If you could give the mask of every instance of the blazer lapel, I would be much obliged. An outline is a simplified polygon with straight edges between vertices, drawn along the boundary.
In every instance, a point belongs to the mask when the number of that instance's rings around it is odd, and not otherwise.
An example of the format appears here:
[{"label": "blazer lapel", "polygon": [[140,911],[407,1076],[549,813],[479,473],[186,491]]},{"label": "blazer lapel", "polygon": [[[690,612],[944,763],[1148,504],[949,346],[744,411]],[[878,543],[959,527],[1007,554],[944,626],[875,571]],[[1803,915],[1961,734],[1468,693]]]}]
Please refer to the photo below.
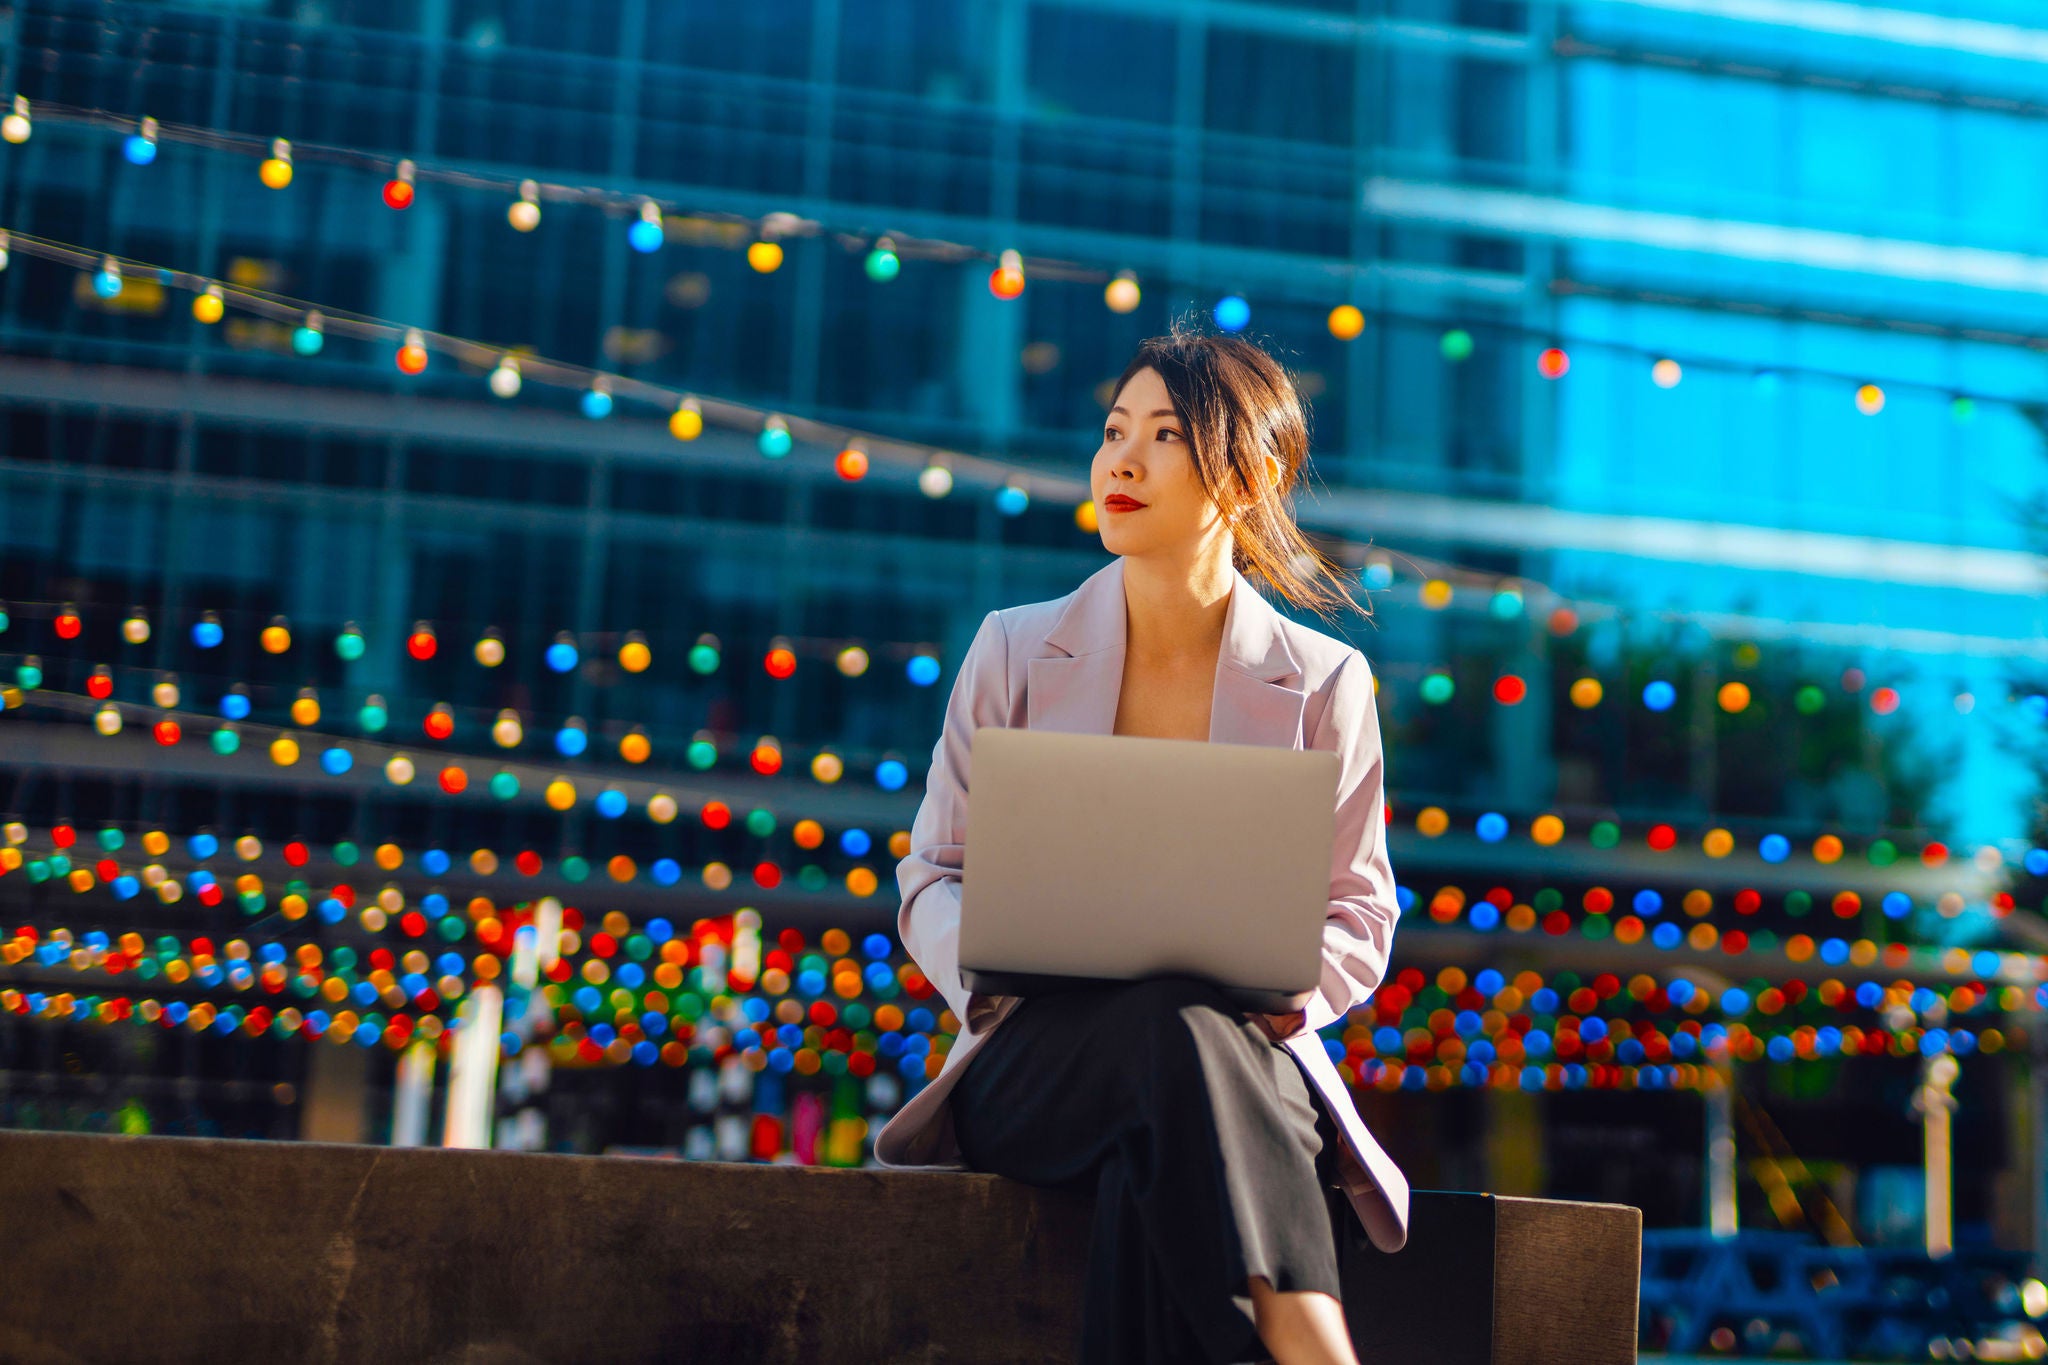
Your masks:
[{"label": "blazer lapel", "polygon": [[[1113,733],[1127,645],[1127,613],[1120,555],[1083,582],[1072,594],[1043,642],[1056,653],[1027,660],[1027,727],[1107,735]],[[1298,664],[1279,628],[1280,615],[1235,567],[1212,695],[1210,741],[1303,748],[1302,719],[1306,700]]]}]

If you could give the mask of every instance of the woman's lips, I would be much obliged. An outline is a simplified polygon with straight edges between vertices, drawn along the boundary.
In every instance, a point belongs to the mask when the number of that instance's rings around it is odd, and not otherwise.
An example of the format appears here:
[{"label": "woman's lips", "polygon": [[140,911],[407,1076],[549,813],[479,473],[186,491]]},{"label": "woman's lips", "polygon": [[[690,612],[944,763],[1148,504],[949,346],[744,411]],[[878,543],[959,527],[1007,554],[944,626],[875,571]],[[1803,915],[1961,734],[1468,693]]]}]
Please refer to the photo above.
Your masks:
[{"label": "woman's lips", "polygon": [[1131,499],[1117,496],[1105,500],[1104,504],[1107,510],[1114,511],[1128,511],[1141,510],[1147,505]]}]

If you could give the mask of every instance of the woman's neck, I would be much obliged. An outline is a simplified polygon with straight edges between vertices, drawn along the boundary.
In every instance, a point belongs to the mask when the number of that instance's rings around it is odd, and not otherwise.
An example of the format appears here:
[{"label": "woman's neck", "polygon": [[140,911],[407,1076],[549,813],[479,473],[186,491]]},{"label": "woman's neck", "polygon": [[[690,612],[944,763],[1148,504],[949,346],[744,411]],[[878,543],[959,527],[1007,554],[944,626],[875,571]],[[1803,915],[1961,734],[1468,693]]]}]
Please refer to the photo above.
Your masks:
[{"label": "woman's neck", "polygon": [[1165,662],[1214,658],[1223,636],[1234,577],[1228,560],[1166,565],[1126,556],[1123,563],[1127,655],[1148,661]]}]

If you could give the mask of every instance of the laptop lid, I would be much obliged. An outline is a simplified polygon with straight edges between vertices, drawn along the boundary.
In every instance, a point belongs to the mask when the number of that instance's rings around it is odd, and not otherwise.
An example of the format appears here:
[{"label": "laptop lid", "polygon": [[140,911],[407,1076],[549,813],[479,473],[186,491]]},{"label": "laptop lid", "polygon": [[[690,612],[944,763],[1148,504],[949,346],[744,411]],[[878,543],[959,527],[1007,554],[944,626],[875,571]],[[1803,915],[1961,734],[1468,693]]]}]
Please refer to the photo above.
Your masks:
[{"label": "laptop lid", "polygon": [[962,869],[959,961],[965,973],[1098,979],[1187,973],[1275,997],[1313,991],[1320,978],[1320,940],[1328,902],[1339,758],[1325,750],[983,726],[970,737],[971,786]]}]

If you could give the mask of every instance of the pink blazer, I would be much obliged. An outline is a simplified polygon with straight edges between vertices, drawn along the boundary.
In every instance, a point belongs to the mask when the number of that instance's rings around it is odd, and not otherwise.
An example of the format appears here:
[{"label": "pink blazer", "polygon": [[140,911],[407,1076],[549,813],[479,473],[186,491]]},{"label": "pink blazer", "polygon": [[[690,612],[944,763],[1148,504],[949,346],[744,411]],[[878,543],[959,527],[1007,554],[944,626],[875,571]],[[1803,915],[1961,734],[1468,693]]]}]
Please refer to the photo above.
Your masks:
[{"label": "pink blazer", "polygon": [[[1317,1032],[1366,1000],[1384,977],[1399,911],[1384,835],[1383,757],[1371,669],[1357,648],[1284,617],[1235,569],[1215,681],[1209,741],[1332,750],[1340,757],[1330,889],[1319,988],[1306,1010],[1305,1028],[1280,1043],[1294,1056],[1343,1135],[1340,1163],[1346,1194],[1369,1236],[1384,1251],[1398,1250],[1406,1241],[1409,1199],[1407,1180],[1364,1125]],[[962,1025],[938,1076],[901,1107],[875,1136],[875,1157],[887,1166],[962,1166],[946,1098],[973,1053],[1009,1015],[1018,998],[969,995],[960,981],[957,950],[972,731],[984,724],[1111,735],[1121,690],[1126,637],[1123,559],[1118,556],[1063,598],[992,611],[983,620],[959,668],[911,834],[911,852],[898,864],[900,940]]]}]

